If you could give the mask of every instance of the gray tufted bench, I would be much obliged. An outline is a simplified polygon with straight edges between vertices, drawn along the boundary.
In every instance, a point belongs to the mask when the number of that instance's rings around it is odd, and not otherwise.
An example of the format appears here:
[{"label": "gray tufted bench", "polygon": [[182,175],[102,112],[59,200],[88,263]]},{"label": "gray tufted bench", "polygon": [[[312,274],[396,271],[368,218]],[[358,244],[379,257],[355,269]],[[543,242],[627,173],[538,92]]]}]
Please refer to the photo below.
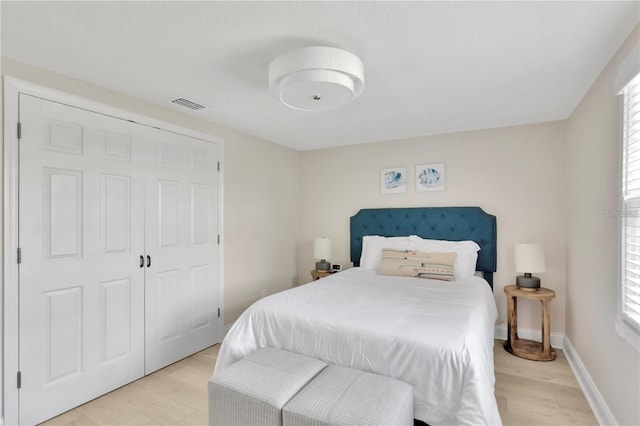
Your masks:
[{"label": "gray tufted bench", "polygon": [[396,379],[339,366],[329,365],[317,359],[272,348],[266,348],[255,352],[230,366],[209,380],[209,411],[210,425],[265,425],[310,426],[348,425],[413,425],[413,387]]},{"label": "gray tufted bench", "polygon": [[271,348],[266,348],[250,354],[211,378],[208,385],[209,397],[209,413],[210,425],[253,425],[282,426],[282,408],[292,397],[328,365],[317,359]]}]

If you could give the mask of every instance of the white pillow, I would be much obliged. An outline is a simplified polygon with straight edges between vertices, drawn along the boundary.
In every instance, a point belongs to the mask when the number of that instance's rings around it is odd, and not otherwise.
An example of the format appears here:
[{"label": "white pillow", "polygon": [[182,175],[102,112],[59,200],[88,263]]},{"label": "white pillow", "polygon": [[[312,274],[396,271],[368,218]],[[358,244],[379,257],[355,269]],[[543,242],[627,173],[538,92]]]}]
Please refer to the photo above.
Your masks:
[{"label": "white pillow", "polygon": [[456,252],[457,256],[454,266],[454,274],[456,281],[468,279],[474,276],[477,260],[477,253],[480,249],[479,245],[473,241],[452,241],[424,239],[418,236],[412,235],[410,238],[414,245],[414,250],[432,252]]},{"label": "white pillow", "polygon": [[364,236],[363,238],[362,251],[360,261],[360,267],[373,271],[378,271],[381,263],[383,249],[414,250],[412,240],[408,237],[394,237],[372,236]]}]

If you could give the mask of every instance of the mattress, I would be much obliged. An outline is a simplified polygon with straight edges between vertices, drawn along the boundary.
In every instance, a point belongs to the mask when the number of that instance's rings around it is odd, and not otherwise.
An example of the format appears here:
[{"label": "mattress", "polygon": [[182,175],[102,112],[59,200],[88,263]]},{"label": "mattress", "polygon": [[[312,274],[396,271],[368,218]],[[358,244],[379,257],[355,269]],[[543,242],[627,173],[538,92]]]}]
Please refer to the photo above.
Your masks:
[{"label": "mattress", "polygon": [[397,378],[414,386],[415,417],[431,425],[470,424],[501,424],[494,392],[493,338],[497,311],[492,291],[484,279],[476,276],[464,281],[448,282],[407,277],[384,276],[361,268],[352,268],[314,282],[263,298],[248,308],[231,327],[220,348],[214,374],[259,348],[274,347],[314,357],[332,363]]}]

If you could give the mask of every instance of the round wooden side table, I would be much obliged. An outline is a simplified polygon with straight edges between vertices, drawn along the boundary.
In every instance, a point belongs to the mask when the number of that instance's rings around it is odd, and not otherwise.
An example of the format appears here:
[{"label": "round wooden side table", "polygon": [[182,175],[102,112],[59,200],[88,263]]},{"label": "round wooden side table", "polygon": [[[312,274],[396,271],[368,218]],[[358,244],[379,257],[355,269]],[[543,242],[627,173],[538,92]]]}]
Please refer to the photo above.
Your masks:
[{"label": "round wooden side table", "polygon": [[[549,289],[541,288],[535,291],[520,288],[515,285],[504,286],[504,292],[506,293],[508,305],[508,337],[504,345],[505,350],[514,355],[526,359],[538,361],[550,361],[556,359],[556,351],[551,347],[550,340],[550,302],[555,296],[555,292]],[[535,341],[524,339],[520,339],[517,334],[517,298],[523,298],[531,300],[539,300],[542,305],[542,342]]]},{"label": "round wooden side table", "polygon": [[314,269],[310,271],[313,281],[323,278],[332,274],[333,273],[335,273],[332,271],[319,271]]}]

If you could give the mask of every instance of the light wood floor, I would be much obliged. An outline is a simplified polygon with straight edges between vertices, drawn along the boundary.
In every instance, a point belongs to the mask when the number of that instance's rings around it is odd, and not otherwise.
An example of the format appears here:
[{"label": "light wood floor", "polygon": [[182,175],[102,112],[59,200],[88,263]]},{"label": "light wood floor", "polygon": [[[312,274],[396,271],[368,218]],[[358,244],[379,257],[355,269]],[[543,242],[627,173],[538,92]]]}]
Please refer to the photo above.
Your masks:
[{"label": "light wood floor", "polygon": [[554,361],[544,362],[529,361],[509,354],[503,348],[503,341],[496,340],[494,347],[494,360],[496,380],[495,393],[501,417],[504,425],[517,425],[521,426],[532,425],[540,426],[547,425],[598,425],[597,421],[591,410],[562,350],[556,349],[557,357]]},{"label": "light wood floor", "polygon": [[[194,355],[48,421],[43,425],[204,425],[208,424],[207,401],[207,382],[212,373],[219,344]],[[557,359],[551,362],[537,362],[521,359],[505,352],[500,341],[496,340],[494,351],[496,382],[495,391],[503,425],[598,425],[596,420],[561,350],[557,350]]]}]

